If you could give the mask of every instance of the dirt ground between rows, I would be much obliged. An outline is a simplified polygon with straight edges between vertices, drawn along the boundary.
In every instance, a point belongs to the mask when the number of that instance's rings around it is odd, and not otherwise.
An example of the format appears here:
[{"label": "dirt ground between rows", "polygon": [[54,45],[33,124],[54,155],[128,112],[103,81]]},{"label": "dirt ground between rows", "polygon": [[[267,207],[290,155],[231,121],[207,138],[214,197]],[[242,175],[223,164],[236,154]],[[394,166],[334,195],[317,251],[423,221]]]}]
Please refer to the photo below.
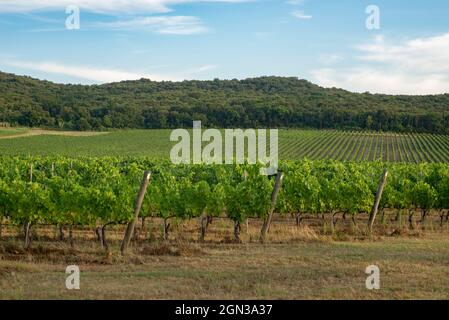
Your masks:
[{"label": "dirt ground between rows", "polygon": [[[18,132],[11,129],[11,135],[6,135],[0,136],[0,139],[10,139],[26,137],[46,135],[70,136],[77,137],[86,137],[107,134],[107,132],[98,132],[76,131],[57,131],[53,130],[35,129],[24,130],[23,132]],[[2,131],[7,132],[9,129],[2,129]]]}]

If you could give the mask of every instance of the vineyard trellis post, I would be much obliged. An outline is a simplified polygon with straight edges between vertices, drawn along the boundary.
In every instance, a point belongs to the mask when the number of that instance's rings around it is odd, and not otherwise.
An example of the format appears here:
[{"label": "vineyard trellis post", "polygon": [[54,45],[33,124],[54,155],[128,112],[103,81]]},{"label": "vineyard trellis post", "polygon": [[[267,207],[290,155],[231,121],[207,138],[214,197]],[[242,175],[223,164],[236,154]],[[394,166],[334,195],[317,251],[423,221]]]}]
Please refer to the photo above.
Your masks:
[{"label": "vineyard trellis post", "polygon": [[31,226],[31,222],[27,221],[26,223],[25,221],[24,228],[25,241],[24,246],[27,251],[30,248],[31,242],[30,230]]},{"label": "vineyard trellis post", "polygon": [[275,185],[272,193],[271,200],[271,207],[269,212],[263,224],[260,236],[260,243],[264,243],[266,235],[269,229],[271,222],[272,216],[276,206],[277,199],[282,183],[284,177],[284,173],[282,171],[278,171],[276,178]]},{"label": "vineyard trellis post", "polygon": [[380,203],[382,196],[383,191],[387,181],[388,174],[388,170],[386,169],[385,169],[381,178],[379,184],[376,195],[375,202],[368,220],[368,229],[370,234],[372,233],[373,227]]},{"label": "vineyard trellis post", "polygon": [[[26,220],[23,226],[24,238],[24,247],[27,251],[30,247],[31,243],[30,228],[31,230],[31,222]],[[29,170],[30,178],[30,183],[34,182],[33,181],[33,164],[30,164],[30,172]]]},{"label": "vineyard trellis post", "polygon": [[135,204],[134,217],[128,224],[127,227],[124,238],[121,245],[121,255],[125,255],[131,239],[132,234],[133,234],[136,223],[138,219],[143,202],[144,198],[151,176],[151,171],[145,171],[143,179],[141,183],[140,190],[137,196]]}]

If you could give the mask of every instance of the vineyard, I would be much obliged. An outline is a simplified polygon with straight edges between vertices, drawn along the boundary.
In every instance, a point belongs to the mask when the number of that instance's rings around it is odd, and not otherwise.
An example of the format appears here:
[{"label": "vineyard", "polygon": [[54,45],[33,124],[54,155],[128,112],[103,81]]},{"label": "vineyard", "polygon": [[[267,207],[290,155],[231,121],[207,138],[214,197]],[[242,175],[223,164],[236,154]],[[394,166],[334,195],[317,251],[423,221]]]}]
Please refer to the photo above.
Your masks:
[{"label": "vineyard", "polygon": [[[305,158],[316,160],[331,159],[345,161],[373,161],[419,163],[423,162],[434,163],[449,163],[449,136],[440,135],[409,133],[387,133],[326,130],[289,130],[279,129],[279,155],[282,160],[301,160]],[[174,144],[170,142],[170,130],[122,130],[109,132],[105,134],[85,133],[86,136],[48,134],[37,136],[17,136],[12,139],[0,139],[0,154],[14,156],[18,155],[63,156],[73,157],[82,156],[120,156],[125,155],[168,159],[171,149]],[[17,131],[3,131],[3,137],[8,132],[12,135],[16,135]]]},{"label": "vineyard", "polygon": [[[145,170],[151,171],[152,175],[140,212],[140,219],[158,218],[163,221],[163,237],[168,240],[171,220],[183,221],[197,218],[200,241],[207,237],[207,228],[214,218],[228,218],[235,224],[232,232],[235,241],[239,241],[240,226],[246,219],[260,219],[267,230],[266,222],[273,211],[285,217],[294,216],[298,226],[305,216],[314,216],[328,222],[333,230],[337,218],[347,219],[357,226],[359,215],[371,212],[381,175],[387,167],[389,173],[388,180],[380,202],[380,212],[384,209],[394,210],[398,216],[406,216],[410,228],[419,228],[429,216],[438,217],[441,227],[449,220],[449,164],[385,164],[381,162],[364,162],[310,161],[282,162],[280,169],[284,178],[282,182],[274,177],[268,178],[259,174],[259,166],[241,165],[222,166],[208,165],[173,165],[166,161],[143,158],[86,158],[76,159],[61,157],[1,157],[0,162],[0,215],[2,223],[23,228],[27,246],[30,230],[37,225],[68,226],[70,230],[79,227],[88,227],[96,231],[103,246],[107,247],[107,226],[126,224],[134,219],[135,201]],[[278,196],[273,199],[275,184],[280,187]],[[382,213],[376,222],[380,224],[383,219]]]},{"label": "vineyard", "polygon": [[374,161],[415,163],[426,162],[436,163],[441,162],[449,162],[449,137],[444,135],[381,133],[365,132],[325,131],[284,131],[280,143],[280,150],[282,159],[301,159],[305,157],[312,159],[332,159],[346,161]]}]

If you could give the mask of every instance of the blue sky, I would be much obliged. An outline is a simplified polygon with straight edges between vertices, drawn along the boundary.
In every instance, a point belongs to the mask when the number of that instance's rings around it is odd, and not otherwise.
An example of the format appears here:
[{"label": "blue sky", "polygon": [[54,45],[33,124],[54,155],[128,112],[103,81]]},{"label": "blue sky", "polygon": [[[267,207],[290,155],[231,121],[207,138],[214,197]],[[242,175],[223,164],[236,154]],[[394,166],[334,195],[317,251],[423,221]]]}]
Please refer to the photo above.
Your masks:
[{"label": "blue sky", "polygon": [[[390,0],[180,0],[0,0],[0,70],[65,83],[100,83],[136,79],[143,77],[155,80],[214,79],[246,78],[266,75],[293,76],[306,79],[326,87],[341,87],[352,91],[400,94],[432,94],[449,92],[449,0],[418,1]],[[66,29],[66,7],[72,3],[80,8],[80,30]],[[365,26],[368,15],[365,8],[374,4],[380,9],[380,29],[370,30]]]}]

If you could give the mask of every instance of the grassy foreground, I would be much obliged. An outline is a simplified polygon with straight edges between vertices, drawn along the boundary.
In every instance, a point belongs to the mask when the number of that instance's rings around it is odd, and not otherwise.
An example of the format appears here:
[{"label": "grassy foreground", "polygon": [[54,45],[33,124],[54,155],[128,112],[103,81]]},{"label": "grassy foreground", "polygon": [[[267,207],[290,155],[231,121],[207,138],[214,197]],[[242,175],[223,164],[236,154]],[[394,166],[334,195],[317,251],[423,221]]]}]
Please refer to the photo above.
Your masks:
[{"label": "grassy foreground", "polygon": [[[117,255],[119,242],[113,242],[112,253],[105,255],[94,241],[78,240],[75,249],[66,243],[51,241],[35,246],[31,252],[23,252],[18,242],[11,240],[0,243],[0,299],[314,299],[447,299],[449,295],[449,275],[448,271],[449,237],[447,233],[433,233],[422,236],[386,237],[375,241],[353,240],[342,242],[324,238],[311,239],[307,228],[301,233],[309,239],[261,245],[255,242],[239,244],[217,243],[194,244],[181,241],[173,241],[169,244],[142,242],[134,246],[131,254],[126,259]],[[73,263],[81,268],[81,290],[70,291],[65,288],[65,268]],[[381,289],[373,292],[365,288],[365,268],[370,265],[379,265]]]}]

